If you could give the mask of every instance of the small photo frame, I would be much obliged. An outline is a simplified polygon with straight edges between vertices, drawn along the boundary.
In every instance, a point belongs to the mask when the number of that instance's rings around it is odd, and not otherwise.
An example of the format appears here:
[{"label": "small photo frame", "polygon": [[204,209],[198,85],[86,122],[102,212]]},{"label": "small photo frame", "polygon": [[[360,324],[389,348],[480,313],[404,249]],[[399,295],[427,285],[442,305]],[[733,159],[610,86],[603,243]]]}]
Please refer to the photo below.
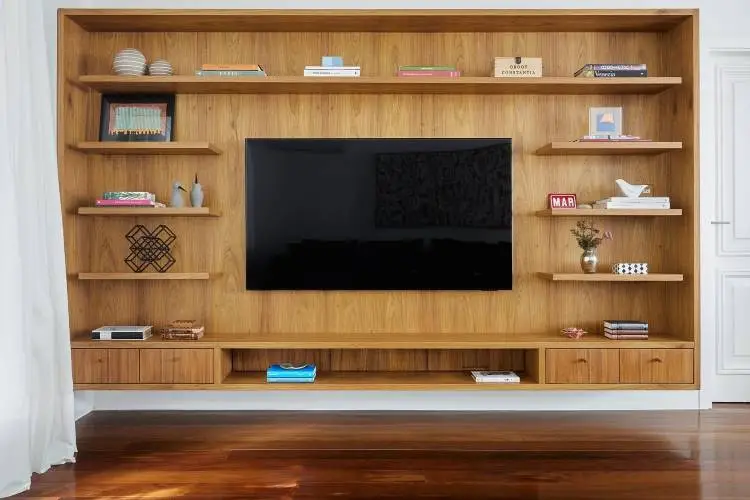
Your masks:
[{"label": "small photo frame", "polygon": [[131,142],[171,142],[173,138],[173,130],[175,97],[172,93],[162,95],[102,95],[100,122],[100,141]]},{"label": "small photo frame", "polygon": [[589,136],[622,136],[622,107],[593,107],[589,109]]}]

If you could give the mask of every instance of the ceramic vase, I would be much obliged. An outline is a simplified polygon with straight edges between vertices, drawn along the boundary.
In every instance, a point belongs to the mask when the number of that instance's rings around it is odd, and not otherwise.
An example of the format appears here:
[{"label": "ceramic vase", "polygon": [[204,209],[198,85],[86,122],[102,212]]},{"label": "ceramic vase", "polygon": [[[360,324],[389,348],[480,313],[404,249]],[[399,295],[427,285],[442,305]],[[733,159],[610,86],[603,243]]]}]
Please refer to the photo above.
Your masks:
[{"label": "ceramic vase", "polygon": [[580,260],[583,273],[587,274],[591,274],[596,273],[599,260],[598,257],[596,248],[590,248],[584,250]]},{"label": "ceramic vase", "polygon": [[148,67],[150,75],[155,76],[169,76],[173,74],[173,69],[171,65],[168,61],[161,59],[157,59],[152,62]]},{"label": "ceramic vase", "polygon": [[147,69],[146,58],[141,52],[133,48],[129,48],[119,51],[115,56],[113,62],[113,70],[117,75],[124,76],[137,76],[144,75]]},{"label": "ceramic vase", "polygon": [[196,181],[193,183],[190,194],[191,206],[194,207],[201,207],[203,203],[204,195],[201,184],[198,182],[196,177]]}]

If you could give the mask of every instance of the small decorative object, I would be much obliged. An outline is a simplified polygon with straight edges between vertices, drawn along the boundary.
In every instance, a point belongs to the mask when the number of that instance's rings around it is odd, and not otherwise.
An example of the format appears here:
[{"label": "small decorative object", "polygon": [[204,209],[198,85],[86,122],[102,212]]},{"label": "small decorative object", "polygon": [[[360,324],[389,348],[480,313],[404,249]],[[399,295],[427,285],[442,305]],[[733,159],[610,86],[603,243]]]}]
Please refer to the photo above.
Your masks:
[{"label": "small decorative object", "polygon": [[185,206],[184,201],[182,193],[179,191],[187,192],[185,188],[177,181],[173,182],[171,198],[170,206],[176,208],[181,208]]},{"label": "small decorative object", "polygon": [[176,262],[171,253],[171,244],[176,240],[176,236],[172,230],[165,225],[159,225],[152,232],[142,225],[136,225],[126,234],[126,238],[130,244],[130,254],[126,257],[125,262],[134,272],[140,273],[150,266],[162,273],[167,271]]},{"label": "small decorative object", "polygon": [[321,66],[326,67],[330,67],[343,66],[343,57],[339,56],[322,56],[321,62]]},{"label": "small decorative object", "polygon": [[575,228],[571,230],[571,234],[573,234],[578,244],[584,251],[581,257],[581,267],[584,273],[591,274],[596,273],[598,262],[597,248],[604,240],[613,238],[611,232],[605,232],[599,237],[601,231],[594,226],[593,222],[585,220],[579,220],[576,224]]},{"label": "small decorative object", "polygon": [[650,185],[634,185],[629,183],[622,179],[616,179],[615,182],[620,193],[624,196],[628,198],[637,198],[644,194],[650,193]]},{"label": "small decorative object", "polygon": [[561,194],[553,193],[548,195],[549,207],[551,209],[575,209],[577,206],[576,194]]},{"label": "small decorative object", "polygon": [[574,327],[568,327],[561,330],[561,333],[565,336],[572,339],[579,339],[583,337],[588,332],[583,329]]},{"label": "small decorative object", "polygon": [[173,140],[174,105],[175,101],[174,95],[102,95],[100,123],[100,141],[136,142],[168,142]]},{"label": "small decorative object", "polygon": [[160,331],[162,339],[171,340],[197,340],[203,337],[205,330],[204,326],[200,324],[195,320],[177,320],[170,322],[164,329],[163,327]]},{"label": "small decorative object", "polygon": [[605,138],[609,136],[622,136],[622,107],[593,107],[589,109],[589,136],[602,136]]},{"label": "small decorative object", "polygon": [[494,77],[542,77],[543,69],[542,58],[536,57],[495,57],[494,64]]},{"label": "small decorative object", "polygon": [[132,48],[127,48],[118,52],[113,59],[113,70],[117,75],[124,76],[140,76],[145,74],[147,69],[146,58],[139,50]]},{"label": "small decorative object", "polygon": [[201,184],[199,183],[196,172],[190,194],[191,206],[194,207],[201,207],[203,203],[204,195]]},{"label": "small decorative object", "polygon": [[615,274],[624,274],[628,275],[643,274],[648,274],[648,263],[615,263],[612,267],[612,272]]},{"label": "small decorative object", "polygon": [[153,76],[170,76],[173,74],[173,70],[172,66],[168,61],[161,59],[157,59],[151,63],[148,67],[149,74]]},{"label": "small decorative object", "polygon": [[577,208],[582,209],[593,209],[593,206],[590,204],[581,204],[577,206]]}]

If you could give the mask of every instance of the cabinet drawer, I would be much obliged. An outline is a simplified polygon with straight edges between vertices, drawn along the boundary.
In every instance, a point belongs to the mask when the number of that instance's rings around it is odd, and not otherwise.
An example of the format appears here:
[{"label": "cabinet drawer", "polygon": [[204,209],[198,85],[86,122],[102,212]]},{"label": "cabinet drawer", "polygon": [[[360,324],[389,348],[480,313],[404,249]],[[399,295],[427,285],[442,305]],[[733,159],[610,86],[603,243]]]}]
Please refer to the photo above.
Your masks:
[{"label": "cabinet drawer", "polygon": [[620,383],[645,384],[690,384],[694,382],[693,359],[694,353],[693,349],[620,349]]},{"label": "cabinet drawer", "polygon": [[81,384],[122,384],[139,383],[139,360],[138,349],[72,349],[73,377],[74,383]]},{"label": "cabinet drawer", "polygon": [[213,382],[213,349],[140,349],[140,383],[147,384],[209,384]]},{"label": "cabinet drawer", "polygon": [[546,354],[546,382],[552,384],[615,384],[619,382],[619,358],[617,349],[547,349]]}]

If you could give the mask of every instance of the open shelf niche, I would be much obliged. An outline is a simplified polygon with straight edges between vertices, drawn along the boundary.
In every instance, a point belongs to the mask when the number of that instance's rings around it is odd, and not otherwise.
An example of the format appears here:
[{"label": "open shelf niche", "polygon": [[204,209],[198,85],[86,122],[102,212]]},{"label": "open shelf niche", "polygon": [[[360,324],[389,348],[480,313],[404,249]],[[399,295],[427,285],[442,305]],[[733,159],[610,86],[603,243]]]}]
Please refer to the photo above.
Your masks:
[{"label": "open shelf niche", "polygon": [[[58,159],[67,268],[75,386],[79,389],[232,390],[472,390],[697,389],[700,385],[697,259],[698,209],[696,200],[698,111],[697,10],[65,10],[58,12]],[[254,137],[511,137],[514,142],[513,228],[515,281],[513,291],[441,292],[251,292],[246,290],[245,139]],[[132,145],[94,142],[100,93],[176,93],[175,142]],[[604,217],[624,233],[616,241],[618,255],[637,255],[675,273],[636,278],[568,273],[536,273],[540,270],[573,269],[579,256],[568,254],[571,236],[557,217]],[[615,176],[643,177],[670,197],[676,209],[653,211],[538,211],[549,193],[586,191],[598,194],[611,190]],[[178,236],[177,260],[184,273],[79,272],[117,267],[122,236],[136,223],[160,224],[164,215]],[[80,206],[113,186],[165,190],[176,180],[188,183],[196,173],[207,190],[208,211],[115,211]],[[145,319],[158,327],[188,315],[206,323],[206,336],[198,341],[90,341],[85,333],[101,325]],[[578,144],[550,142],[585,132],[589,106],[623,106],[627,132],[666,141],[634,144]],[[148,57],[166,58],[174,65],[174,77],[123,77],[111,75],[111,61],[124,33]],[[538,47],[546,76],[534,79],[490,78],[494,57],[512,55],[515,46]],[[319,379],[312,387],[264,384],[263,369],[270,360],[318,363]],[[572,76],[585,62],[646,62],[649,78],[585,79]],[[354,79],[304,78],[303,68],[330,53],[342,54],[348,63],[361,65],[363,77]],[[649,321],[649,340],[613,341],[599,335],[602,319],[626,316]],[[264,78],[201,78],[193,75],[202,63],[252,63],[263,62],[271,76]],[[406,64],[459,64],[463,77],[452,79],[396,78],[396,67]],[[519,370],[523,383],[512,387],[474,384],[467,371],[478,367]],[[581,340],[566,339],[558,331],[566,326],[580,326],[591,332]],[[586,293],[586,300],[574,300],[570,293]],[[629,284],[606,283],[635,279]]]}]

